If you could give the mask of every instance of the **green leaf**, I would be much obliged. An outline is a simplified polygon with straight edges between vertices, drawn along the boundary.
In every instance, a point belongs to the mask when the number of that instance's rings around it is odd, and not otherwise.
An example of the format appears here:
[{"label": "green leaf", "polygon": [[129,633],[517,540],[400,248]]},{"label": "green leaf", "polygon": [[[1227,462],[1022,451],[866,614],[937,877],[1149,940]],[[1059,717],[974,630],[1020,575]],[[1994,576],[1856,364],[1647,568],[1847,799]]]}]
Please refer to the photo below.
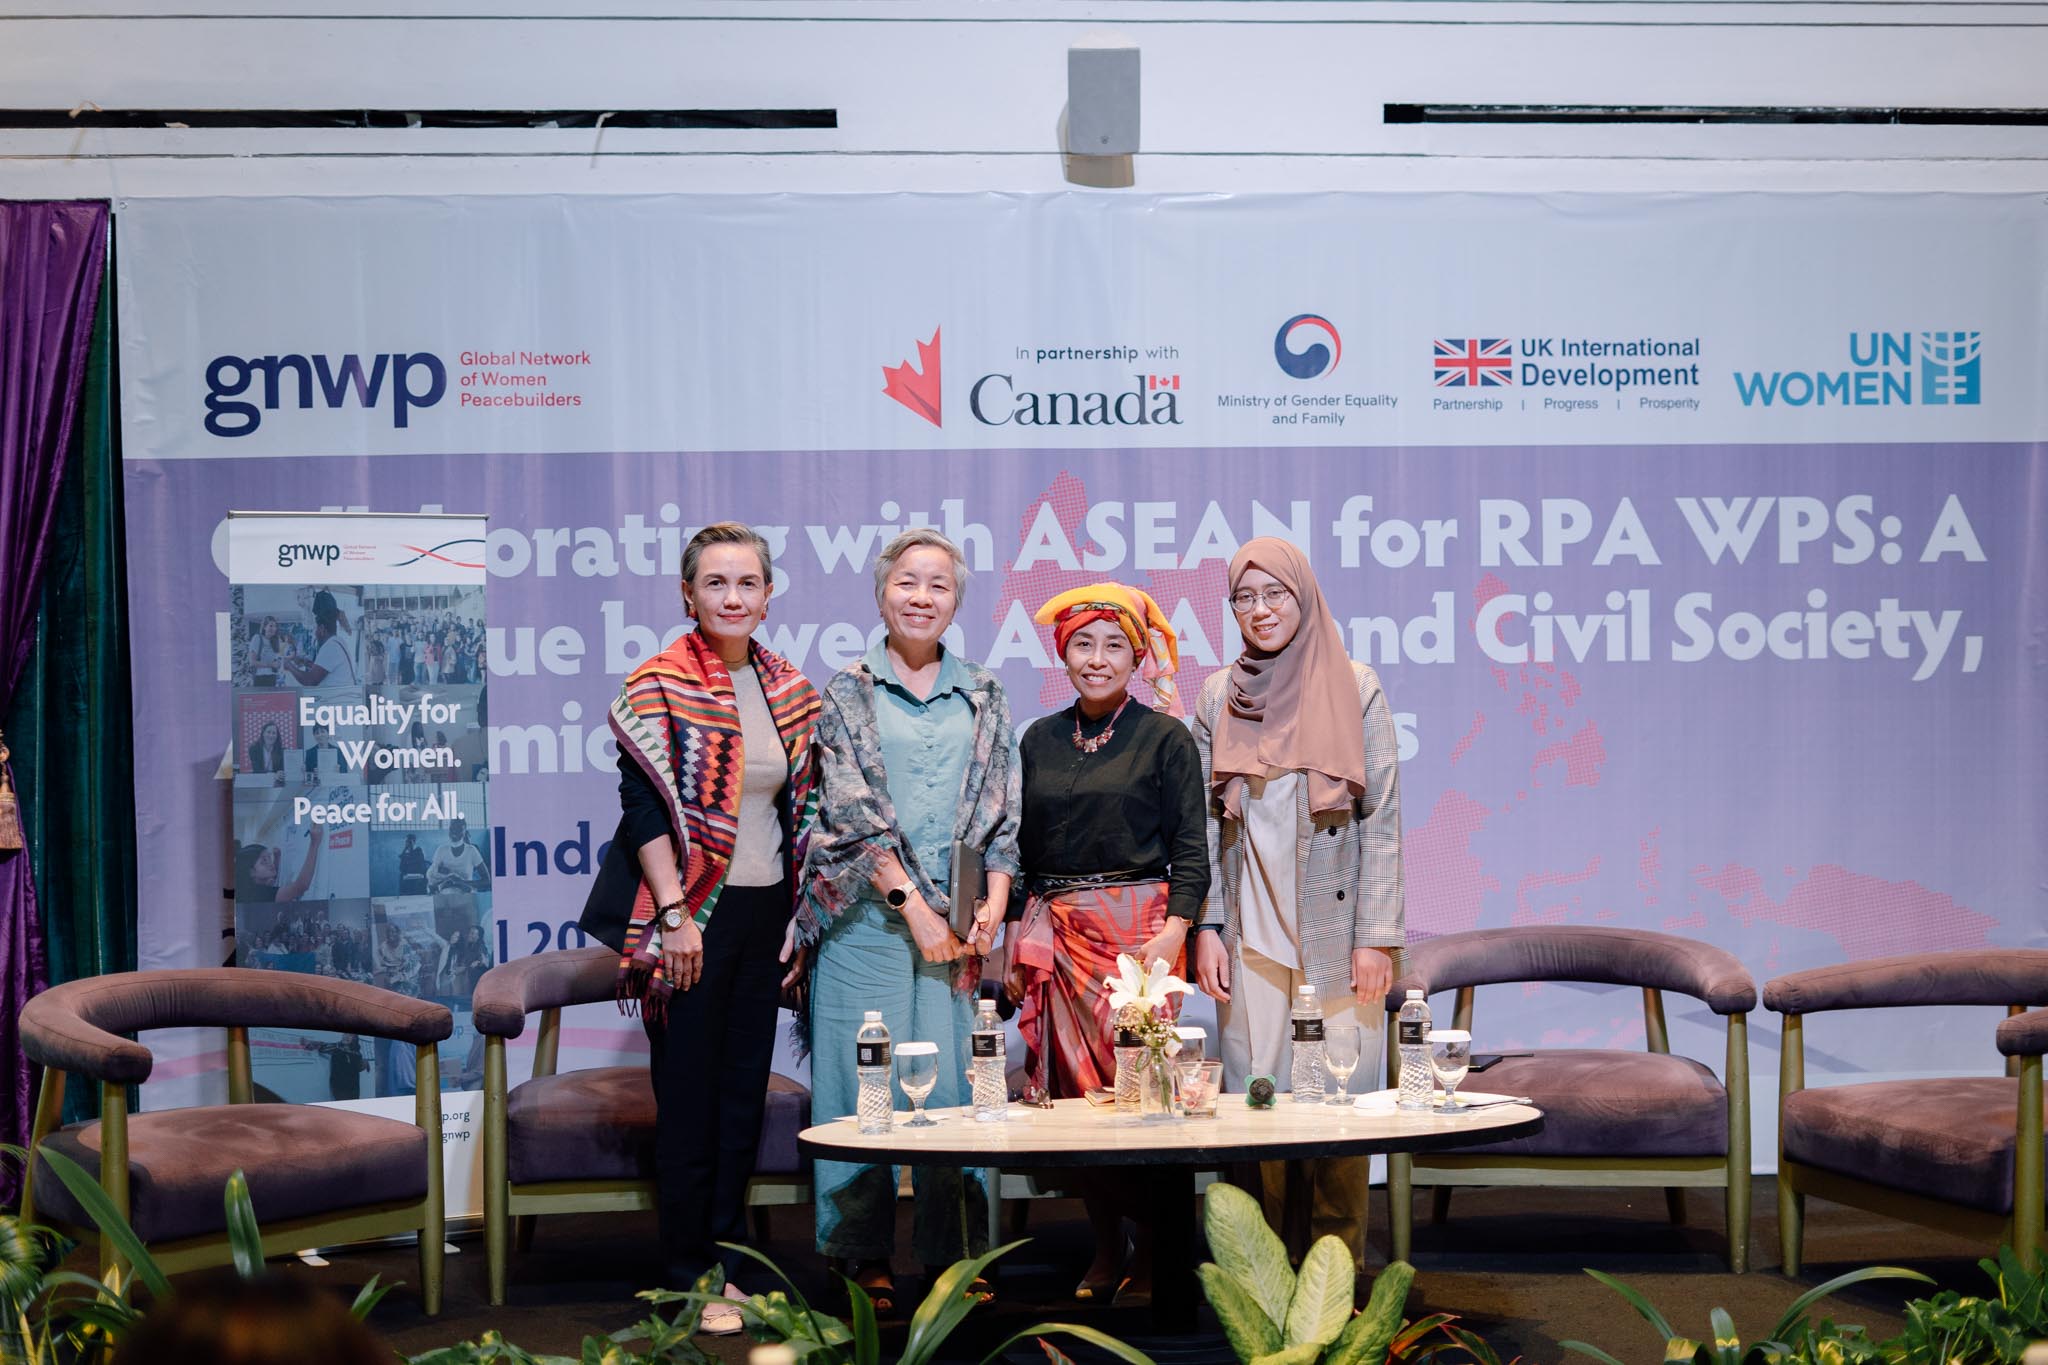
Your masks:
[{"label": "green leaf", "polygon": [[364,1285],[355,1298],[349,1311],[358,1321],[364,1321],[375,1308],[390,1292],[405,1282],[395,1281],[388,1285],[380,1284],[380,1275],[373,1275],[371,1280]]},{"label": "green leaf", "polygon": [[1285,1346],[1278,1351],[1254,1358],[1248,1365],[1316,1365],[1323,1348],[1315,1342]]},{"label": "green leaf", "polygon": [[[1420,1339],[1439,1328],[1444,1328],[1446,1335],[1456,1340],[1457,1329],[1450,1329],[1449,1324],[1456,1321],[1455,1314],[1435,1313],[1416,1320],[1403,1323],[1388,1348],[1388,1358],[1404,1358]],[[1474,1355],[1483,1365],[1498,1365],[1498,1356],[1488,1348],[1486,1356]],[[1476,1341],[1484,1341],[1473,1334]]]},{"label": "green leaf", "polygon": [[1661,1313],[1640,1293],[1616,1277],[1588,1267],[1585,1273],[1623,1296],[1655,1331],[1660,1339],[1669,1342],[1677,1338],[1677,1334]]},{"label": "green leaf", "polygon": [[1717,1306],[1710,1310],[1710,1323],[1713,1334],[1712,1356],[1717,1365],[1740,1365],[1743,1353],[1741,1340],[1731,1316],[1723,1309]]},{"label": "green leaf", "polygon": [[716,1245],[731,1250],[762,1265],[786,1287],[789,1298],[808,1320],[810,1340],[824,1341],[830,1331],[828,1324],[846,1333],[845,1339],[850,1339],[850,1332],[836,1319],[814,1311],[780,1267],[759,1251],[745,1245],[721,1242]]},{"label": "green leaf", "polygon": [[1259,1202],[1243,1190],[1226,1183],[1211,1184],[1204,1196],[1204,1223],[1210,1249],[1219,1266],[1238,1280],[1274,1324],[1285,1324],[1296,1280],[1283,1243],[1266,1222]]},{"label": "green leaf", "polygon": [[1624,1365],[1621,1361],[1602,1349],[1582,1341],[1572,1339],[1560,1341],[1558,1345],[1563,1349],[1591,1357],[1602,1362],[1606,1365]]},{"label": "green leaf", "polygon": [[899,1365],[925,1365],[978,1301],[965,1291],[988,1265],[1025,1243],[1021,1240],[991,1250],[978,1257],[957,1261],[938,1276],[926,1298],[913,1313]]},{"label": "green leaf", "polygon": [[112,1243],[120,1256],[126,1260],[154,1298],[168,1297],[170,1290],[168,1280],[130,1225],[95,1179],[74,1161],[45,1144],[38,1153],[100,1229],[100,1233]]},{"label": "green leaf", "polygon": [[50,1237],[46,1229],[26,1223],[11,1215],[0,1214],[0,1312],[10,1319],[23,1307],[33,1300],[41,1286],[43,1274],[52,1260]]},{"label": "green leaf", "polygon": [[1446,1328],[1446,1333],[1480,1365],[1501,1365],[1499,1353],[1479,1333],[1463,1328]]},{"label": "green leaf", "polygon": [[1767,1335],[1773,1340],[1785,1340],[1804,1317],[1811,1306],[1841,1289],[1854,1284],[1877,1279],[1905,1279],[1933,1285],[1935,1281],[1924,1274],[1900,1267],[1876,1266],[1847,1273],[1830,1280],[1804,1293],[1792,1303]]},{"label": "green leaf", "polygon": [[1239,1360],[1244,1361],[1279,1350],[1283,1344],[1279,1327],[1272,1322],[1240,1282],[1217,1264],[1205,1262],[1197,1270],[1210,1306]]},{"label": "green leaf", "polygon": [[1003,1341],[982,1360],[981,1365],[988,1365],[1002,1358],[1013,1346],[1029,1338],[1057,1334],[1088,1343],[1127,1365],[1156,1365],[1150,1356],[1110,1335],[1092,1327],[1062,1323],[1040,1323],[1019,1330]]},{"label": "green leaf", "polygon": [[1301,1265],[1283,1329],[1286,1345],[1312,1344],[1323,1345],[1335,1340],[1351,1316],[1356,1271],[1350,1250],[1336,1236],[1324,1236],[1312,1244]]},{"label": "green leaf", "polygon": [[847,1288],[851,1309],[854,1356],[854,1365],[880,1365],[880,1342],[875,1310],[871,1296],[850,1278],[842,1275]]},{"label": "green leaf", "polygon": [[251,1196],[244,1172],[238,1167],[231,1174],[226,1183],[223,1195],[227,1235],[236,1272],[243,1279],[254,1278],[262,1274],[264,1263],[260,1229],[255,1218]]},{"label": "green leaf", "polygon": [[1401,1324],[1401,1314],[1414,1279],[1414,1269],[1408,1262],[1397,1261],[1388,1265],[1376,1279],[1366,1309],[1343,1326],[1326,1359],[1326,1365],[1381,1365]]}]

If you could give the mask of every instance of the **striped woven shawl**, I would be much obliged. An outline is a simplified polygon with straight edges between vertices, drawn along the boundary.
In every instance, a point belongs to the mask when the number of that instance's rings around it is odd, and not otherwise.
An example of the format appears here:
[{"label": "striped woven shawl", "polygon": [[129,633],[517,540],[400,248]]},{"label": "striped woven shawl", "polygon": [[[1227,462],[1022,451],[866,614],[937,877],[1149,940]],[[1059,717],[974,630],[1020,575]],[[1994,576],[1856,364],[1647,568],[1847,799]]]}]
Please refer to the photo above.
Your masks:
[{"label": "striped woven shawl", "polygon": [[[610,709],[610,726],[622,752],[632,755],[663,795],[679,854],[686,912],[700,929],[707,926],[723,887],[734,849],[744,767],[743,735],[730,671],[701,633],[693,631],[630,673]],[[780,656],[753,643],[750,657],[789,761],[787,836],[794,865],[800,867],[816,810],[815,729],[821,705],[818,694],[801,672]],[[663,973],[654,895],[643,878],[636,892],[619,969],[620,1001],[637,1001],[650,1018],[660,1018],[672,988]]]}]

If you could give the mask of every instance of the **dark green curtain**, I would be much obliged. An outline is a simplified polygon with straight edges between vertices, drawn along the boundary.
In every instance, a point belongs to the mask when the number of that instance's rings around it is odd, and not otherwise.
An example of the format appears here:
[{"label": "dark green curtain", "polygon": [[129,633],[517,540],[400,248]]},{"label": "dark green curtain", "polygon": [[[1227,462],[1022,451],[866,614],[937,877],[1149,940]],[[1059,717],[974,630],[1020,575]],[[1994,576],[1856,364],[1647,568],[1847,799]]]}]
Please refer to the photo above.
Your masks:
[{"label": "dark green curtain", "polygon": [[[115,403],[111,258],[94,327],[91,353],[52,536],[33,648],[4,729],[23,796],[25,840],[36,878],[51,984],[136,967],[136,896],[131,699],[128,655],[121,475]],[[66,1120],[95,1115],[98,1098],[94,1087],[73,1085]]]}]

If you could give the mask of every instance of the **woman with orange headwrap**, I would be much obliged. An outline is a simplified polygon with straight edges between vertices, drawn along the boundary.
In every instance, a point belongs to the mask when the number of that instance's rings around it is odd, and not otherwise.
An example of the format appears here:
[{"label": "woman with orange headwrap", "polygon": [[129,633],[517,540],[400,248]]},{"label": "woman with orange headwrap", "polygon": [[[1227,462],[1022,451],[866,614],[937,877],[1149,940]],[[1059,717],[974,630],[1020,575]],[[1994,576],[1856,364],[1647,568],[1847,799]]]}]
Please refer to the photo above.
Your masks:
[{"label": "woman with orange headwrap", "polygon": [[[1186,937],[1209,888],[1209,869],[1200,758],[1186,727],[1166,712],[1176,708],[1177,634],[1156,603],[1141,590],[1106,582],[1060,594],[1040,608],[1035,619],[1053,627],[1055,647],[1077,692],[1074,706],[1034,722],[1019,742],[1023,797],[1019,843],[1030,903],[1011,947],[1010,987],[1023,1006],[1020,1021],[1035,1078],[1055,1096],[1077,1097],[1114,1083],[1114,1047],[1105,977],[1115,975],[1117,954],[1164,959],[1179,973]],[[1141,1212],[1124,1206],[1110,1189],[1083,1188],[1097,1236],[1096,1258],[1075,1294],[1085,1299],[1106,1297],[1123,1276],[1123,1217]],[[1147,1221],[1138,1217],[1137,1252],[1120,1298],[1127,1302],[1150,1291]],[[1140,670],[1151,686],[1157,710],[1131,706],[1130,680]]]}]

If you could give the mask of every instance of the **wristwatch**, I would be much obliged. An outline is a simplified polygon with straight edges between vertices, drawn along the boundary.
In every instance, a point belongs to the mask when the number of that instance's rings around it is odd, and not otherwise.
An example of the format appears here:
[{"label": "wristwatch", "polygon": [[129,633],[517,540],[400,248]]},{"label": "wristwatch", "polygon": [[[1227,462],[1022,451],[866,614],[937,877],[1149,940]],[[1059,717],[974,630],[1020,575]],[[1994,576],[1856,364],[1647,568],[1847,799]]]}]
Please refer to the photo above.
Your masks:
[{"label": "wristwatch", "polygon": [[662,929],[669,931],[677,931],[681,929],[685,921],[684,909],[686,901],[679,900],[658,907]]},{"label": "wristwatch", "polygon": [[884,894],[888,906],[893,909],[900,909],[905,906],[912,892],[916,889],[913,881],[906,880],[901,885],[888,889]]}]

